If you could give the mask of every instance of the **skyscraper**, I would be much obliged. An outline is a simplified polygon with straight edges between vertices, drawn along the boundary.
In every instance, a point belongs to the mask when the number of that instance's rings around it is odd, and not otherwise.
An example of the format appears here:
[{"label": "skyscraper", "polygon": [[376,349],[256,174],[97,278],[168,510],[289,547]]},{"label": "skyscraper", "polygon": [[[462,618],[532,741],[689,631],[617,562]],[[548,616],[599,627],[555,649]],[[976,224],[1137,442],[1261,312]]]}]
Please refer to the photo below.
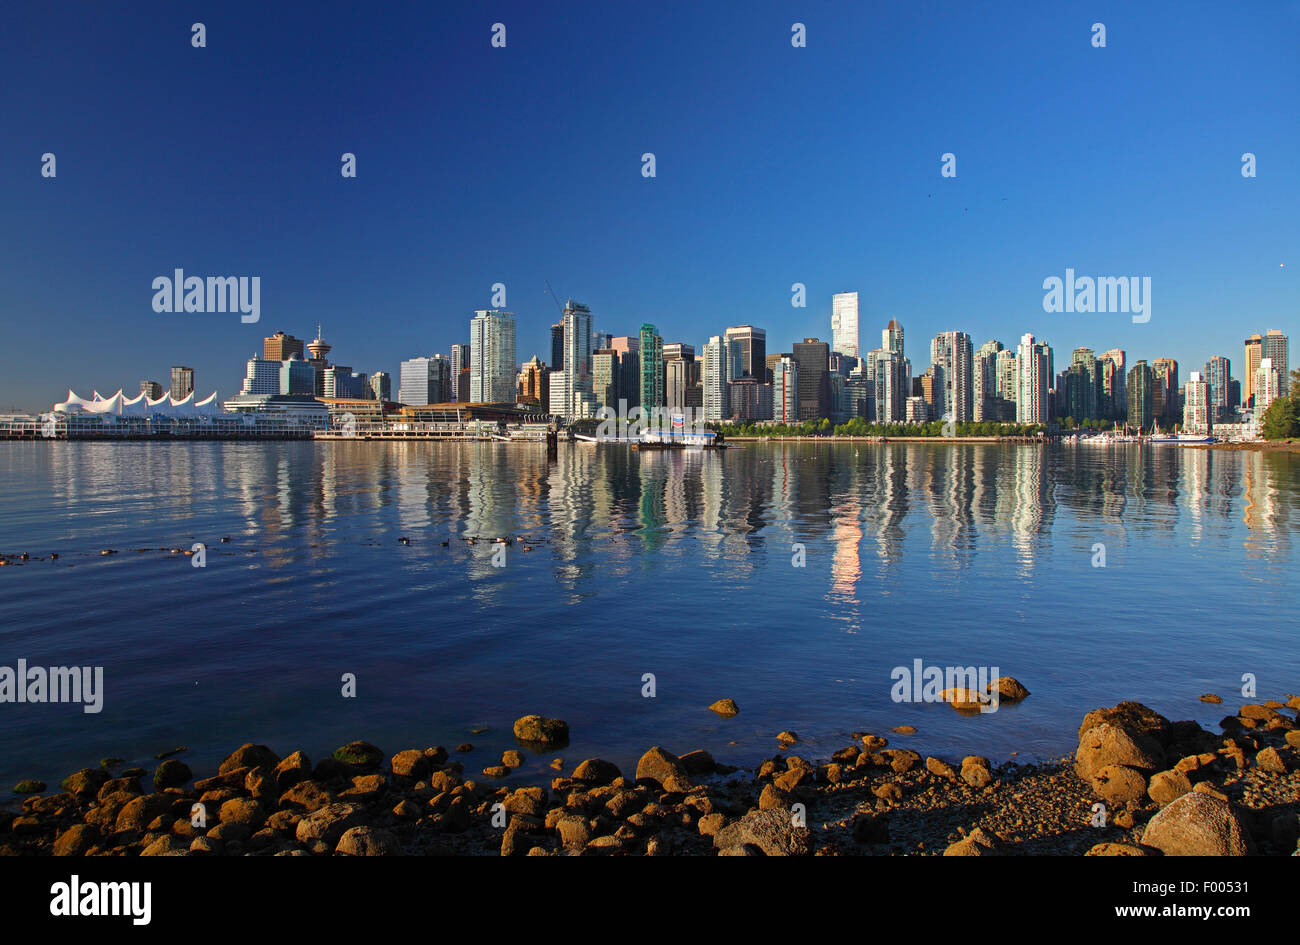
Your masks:
[{"label": "skyscraper", "polygon": [[281,331],[277,331],[271,336],[264,338],[264,359],[270,361],[285,361],[295,354],[300,358],[304,358],[304,348],[303,341]]},{"label": "skyscraper", "polygon": [[386,372],[378,371],[372,373],[370,377],[370,386],[375,400],[383,402],[392,400],[391,389],[391,376]]},{"label": "skyscraper", "polygon": [[1261,335],[1253,334],[1244,341],[1244,368],[1242,380],[1242,405],[1247,406],[1253,406],[1254,398],[1254,378],[1260,362],[1263,356],[1263,340]]},{"label": "skyscraper", "polygon": [[1231,383],[1231,362],[1227,357],[1215,355],[1205,364],[1204,379],[1207,385],[1212,422],[1225,419],[1228,412]]},{"label": "skyscraper", "polygon": [[1281,394],[1281,381],[1280,374],[1271,358],[1266,357],[1261,359],[1253,380],[1254,414],[1257,422],[1261,419],[1268,408]]},{"label": "skyscraper", "polygon": [[551,337],[551,347],[550,366],[553,371],[563,370],[564,364],[564,325],[563,320],[559,323],[551,325],[550,331]]},{"label": "skyscraper", "polygon": [[1100,356],[1102,393],[1107,411],[1107,418],[1121,422],[1127,419],[1126,355],[1123,349],[1112,349],[1105,352]]},{"label": "skyscraper", "polygon": [[546,409],[549,403],[548,367],[536,354],[522,366],[518,381],[517,403],[536,405]]},{"label": "skyscraper", "polygon": [[1017,387],[1016,406],[1016,419],[1018,423],[1037,424],[1046,423],[1049,417],[1049,396],[1050,360],[1048,344],[1037,342],[1032,334],[1026,333],[1022,338],[1016,354]]},{"label": "skyscraper", "polygon": [[1153,400],[1154,373],[1145,360],[1138,360],[1128,373],[1126,382],[1128,406],[1127,425],[1134,430],[1148,431],[1152,429],[1155,418]]},{"label": "skyscraper", "polygon": [[597,406],[609,407],[617,411],[621,394],[620,386],[621,372],[621,354],[611,348],[604,348],[593,352],[592,361],[593,395]]},{"label": "skyscraper", "polygon": [[[470,339],[469,401],[476,403],[512,403],[515,395],[515,319],[512,313],[499,310],[476,310],[470,324]],[[588,326],[585,336],[589,345],[590,335]]]},{"label": "skyscraper", "polygon": [[832,295],[832,350],[855,358],[859,356],[859,296],[857,292],[843,292]]},{"label": "skyscraper", "polygon": [[725,332],[725,339],[738,343],[741,361],[739,377],[753,377],[760,383],[766,382],[766,339],[765,330],[747,325],[727,328]]},{"label": "skyscraper", "polygon": [[170,393],[172,398],[180,400],[192,393],[194,389],[194,372],[192,367],[184,366],[172,366],[171,371]]},{"label": "skyscraper", "polygon": [[802,342],[793,344],[793,358],[797,366],[799,420],[819,420],[830,416],[829,363],[829,345],[816,338],[805,338]]},{"label": "skyscraper", "polygon": [[564,381],[563,414],[566,418],[577,418],[591,415],[595,405],[591,372],[592,316],[589,307],[569,299],[563,311],[562,323],[564,331],[563,360]]},{"label": "skyscraper", "polygon": [[1211,432],[1213,419],[1208,386],[1200,372],[1190,372],[1184,393],[1183,426],[1184,432],[1206,435]]},{"label": "skyscraper", "polygon": [[948,418],[958,422],[970,421],[973,417],[973,357],[971,340],[965,332],[949,331],[938,334],[931,343],[931,359],[935,381],[935,407],[938,418]]},{"label": "skyscraper", "polygon": [[906,401],[910,392],[907,387],[904,369],[904,358],[899,354],[886,348],[871,352],[870,358],[872,362],[871,377],[871,395],[875,420],[882,423],[899,422],[906,418]]},{"label": "skyscraper", "polygon": [[640,404],[644,410],[665,406],[663,354],[663,342],[654,325],[646,323],[641,326],[639,334],[639,370]]},{"label": "skyscraper", "polygon": [[419,357],[402,361],[400,365],[398,401],[407,405],[425,405],[447,402],[450,391],[450,361],[438,355],[433,357]]},{"label": "skyscraper", "polygon": [[618,399],[626,401],[628,410],[640,405],[641,386],[640,357],[641,344],[639,336],[616,336],[611,339],[609,348],[619,354],[619,382]]},{"label": "skyscraper", "polygon": [[724,337],[712,336],[704,347],[702,374],[704,415],[706,420],[723,420],[730,416],[728,399],[731,376],[732,359],[728,350],[730,346]]},{"label": "skyscraper", "polygon": [[142,380],[140,383],[140,392],[145,395],[148,400],[157,400],[162,397],[163,389],[160,383],[150,380]]},{"label": "skyscraper", "polygon": [[900,358],[905,357],[904,342],[904,329],[896,319],[891,319],[886,328],[882,330],[882,348],[897,354]]},{"label": "skyscraper", "polygon": [[798,403],[798,367],[791,355],[777,355],[772,367],[773,387],[773,419],[783,423],[792,424],[799,422]]},{"label": "skyscraper", "polygon": [[1290,384],[1289,353],[1289,338],[1279,330],[1271,329],[1266,332],[1263,338],[1262,351],[1262,358],[1272,359],[1274,370],[1278,372],[1280,380],[1279,385],[1279,396],[1287,396]]},{"label": "skyscraper", "polygon": [[973,418],[977,423],[996,419],[993,401],[998,397],[997,384],[997,354],[1003,350],[1002,342],[995,340],[991,340],[980,346],[973,359],[973,375],[972,388]]},{"label": "skyscraper", "polygon": [[1176,360],[1162,357],[1154,359],[1151,366],[1153,374],[1152,408],[1155,418],[1169,424],[1181,417],[1181,409],[1179,404],[1180,386],[1178,380],[1178,364]]},{"label": "skyscraper", "polygon": [[451,375],[450,392],[450,401],[469,402],[469,374],[471,350],[469,344],[452,344],[450,351],[450,371]]}]

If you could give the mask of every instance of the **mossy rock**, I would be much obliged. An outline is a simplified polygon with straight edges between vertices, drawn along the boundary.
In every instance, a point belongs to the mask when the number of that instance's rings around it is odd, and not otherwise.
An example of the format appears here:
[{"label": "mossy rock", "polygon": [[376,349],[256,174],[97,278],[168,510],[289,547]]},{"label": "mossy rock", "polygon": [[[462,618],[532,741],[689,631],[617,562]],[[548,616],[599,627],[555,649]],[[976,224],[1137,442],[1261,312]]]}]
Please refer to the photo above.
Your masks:
[{"label": "mossy rock", "polygon": [[169,787],[179,787],[190,781],[193,776],[190,768],[183,762],[172,760],[166,760],[159,765],[155,773],[153,781],[156,790],[162,790]]},{"label": "mossy rock", "polygon": [[99,763],[102,768],[111,769],[125,764],[125,759],[114,757],[108,757],[100,759]]},{"label": "mossy rock", "polygon": [[375,746],[365,741],[354,741],[335,750],[333,754],[334,759],[345,764],[365,768],[378,768],[384,760],[383,752]]},{"label": "mossy rock", "polygon": [[44,782],[36,779],[26,779],[18,783],[14,789],[15,793],[22,794],[34,794],[44,792],[48,786]]}]

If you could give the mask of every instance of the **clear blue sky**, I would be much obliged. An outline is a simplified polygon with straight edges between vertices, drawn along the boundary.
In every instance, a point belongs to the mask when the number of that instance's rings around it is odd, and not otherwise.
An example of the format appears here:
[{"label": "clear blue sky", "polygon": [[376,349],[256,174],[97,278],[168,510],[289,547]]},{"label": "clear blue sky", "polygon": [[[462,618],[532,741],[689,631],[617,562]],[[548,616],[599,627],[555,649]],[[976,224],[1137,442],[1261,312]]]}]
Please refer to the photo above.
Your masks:
[{"label": "clear blue sky", "polygon": [[[924,369],[931,335],[952,328],[1013,344],[1027,330],[1054,344],[1058,368],[1075,345],[1178,358],[1185,372],[1220,352],[1239,370],[1244,336],[1273,327],[1300,337],[1300,6],[1293,2],[1203,3],[503,3],[481,4],[52,3],[16,0],[0,11],[0,304],[4,334],[0,408],[46,409],[70,387],[86,395],[166,378],[172,363],[194,365],[199,392],[236,393],[244,362],[276,328],[309,339],[319,319],[336,360],[368,373],[468,340],[468,317],[502,281],[518,321],[518,359],[548,354],[548,329],[558,313],[543,284],[592,306],[596,328],[622,335],[651,320],[668,340],[700,344],[732,323],[766,327],[770,352],[808,335],[829,338],[830,294],[849,288],[861,292],[864,348],[891,316],[902,321],[916,371]],[[193,275],[260,275],[263,320],[247,326],[231,315],[153,313],[151,281],[179,267]],[[1126,314],[1045,314],[1042,281],[1071,267],[1084,274],[1151,276],[1152,321],[1136,326]],[[341,153],[357,154],[358,179],[340,177]],[[791,283],[808,285],[808,308],[790,307]],[[808,48],[791,48],[791,23],[806,23]],[[939,177],[943,152],[957,155],[957,179]],[[191,48],[190,24],[207,25],[207,49]],[[1257,154],[1258,178],[1241,177],[1241,153]],[[490,47],[491,23],[506,23],[507,48]],[[57,155],[57,179],[40,177],[42,153]],[[1107,48],[1090,46],[1092,22],[1106,23]],[[640,156],[655,152],[658,178],[642,178]]]}]

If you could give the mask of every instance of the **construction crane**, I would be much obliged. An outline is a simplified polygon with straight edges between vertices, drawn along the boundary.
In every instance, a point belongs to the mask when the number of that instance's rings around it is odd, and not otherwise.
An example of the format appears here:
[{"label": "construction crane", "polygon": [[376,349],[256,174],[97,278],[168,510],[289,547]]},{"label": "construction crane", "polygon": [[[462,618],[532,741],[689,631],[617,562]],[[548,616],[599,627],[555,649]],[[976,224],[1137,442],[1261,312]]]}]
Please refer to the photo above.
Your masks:
[{"label": "construction crane", "polygon": [[544,280],[546,285],[547,291],[551,296],[553,300],[559,309],[562,317],[564,312],[564,308],[559,301],[548,280]]}]

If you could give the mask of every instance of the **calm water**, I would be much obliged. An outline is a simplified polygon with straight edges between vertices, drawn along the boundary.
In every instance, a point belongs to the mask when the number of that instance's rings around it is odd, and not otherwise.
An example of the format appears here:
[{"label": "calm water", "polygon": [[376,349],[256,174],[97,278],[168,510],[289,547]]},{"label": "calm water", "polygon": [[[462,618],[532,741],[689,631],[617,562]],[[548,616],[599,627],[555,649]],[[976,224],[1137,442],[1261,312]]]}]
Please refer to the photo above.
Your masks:
[{"label": "calm water", "polygon": [[[629,767],[651,743],[679,752],[705,746],[722,760],[746,764],[774,752],[776,731],[795,729],[804,754],[827,755],[854,731],[916,726],[910,745],[933,754],[1044,757],[1070,751],[1083,712],[1134,697],[1173,717],[1213,723],[1224,713],[1196,700],[1210,690],[1236,705],[1242,673],[1256,673],[1262,697],[1300,690],[1296,632],[1296,531],[1300,521],[1300,456],[1153,447],[753,444],[716,454],[632,454],[621,448],[566,444],[550,464],[541,445],[410,443],[114,444],[0,443],[0,553],[60,554],[59,560],[0,568],[0,665],[103,665],[106,707],[93,716],[72,705],[0,705],[0,788],[30,776],[50,781],[110,754],[151,766],[155,752],[186,744],[191,765],[206,767],[246,740],[318,757],[357,737],[387,750],[473,741],[472,771],[498,759],[515,717],[534,712],[568,719],[574,743],[560,754],[571,762],[597,754]],[[972,719],[941,705],[892,703],[890,669],[920,659],[928,665],[997,666],[1033,690],[1024,704]],[[157,549],[208,544],[207,568]],[[740,717],[722,721],[705,708],[724,695],[740,703]],[[490,537],[525,536],[493,567]],[[341,674],[357,674],[357,698],[341,698]],[[656,675],[657,698],[642,698],[642,674]],[[806,567],[792,567],[792,544],[806,546]],[[1107,567],[1092,567],[1094,543],[1105,544]]]}]

